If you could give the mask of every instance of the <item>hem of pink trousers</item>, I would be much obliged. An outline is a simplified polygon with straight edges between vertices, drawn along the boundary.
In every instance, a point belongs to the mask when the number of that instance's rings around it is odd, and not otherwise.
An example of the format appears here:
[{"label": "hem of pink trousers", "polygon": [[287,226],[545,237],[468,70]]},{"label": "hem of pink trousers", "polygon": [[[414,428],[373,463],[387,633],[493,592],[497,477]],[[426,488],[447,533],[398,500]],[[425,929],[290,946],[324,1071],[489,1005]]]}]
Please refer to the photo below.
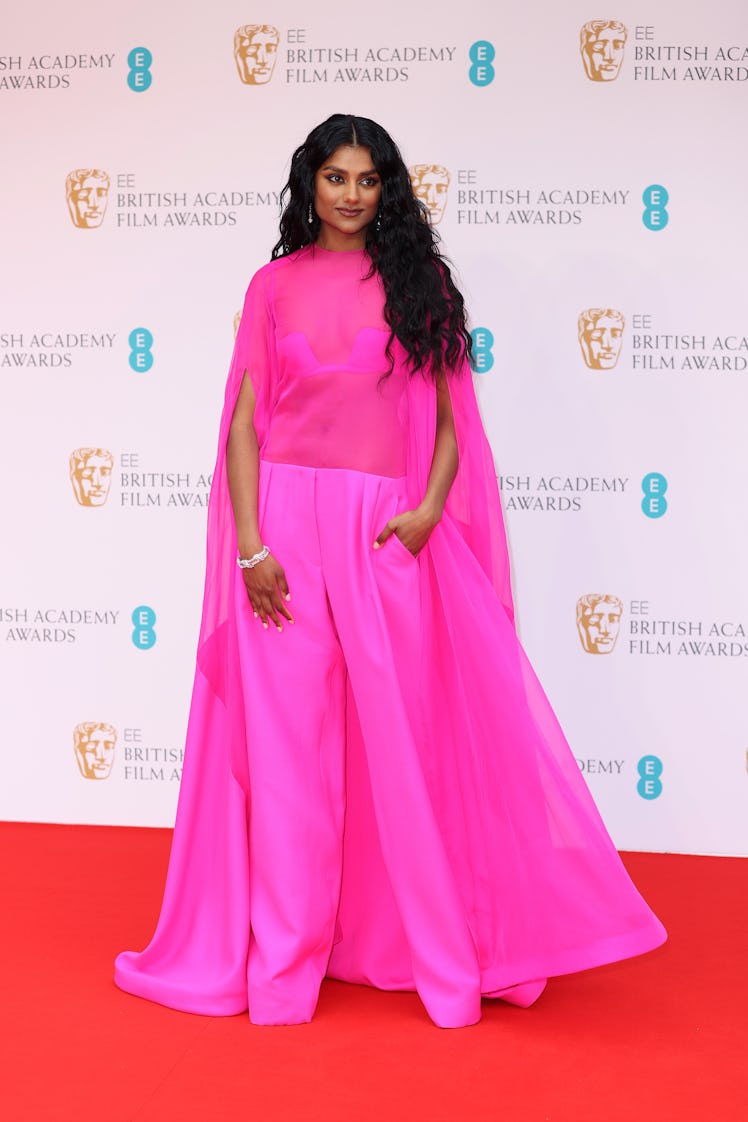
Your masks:
[{"label": "hem of pink trousers", "polygon": [[[576,973],[646,953],[663,944],[668,936],[659,923],[625,936],[600,941],[592,946],[558,956],[551,969],[540,960],[513,966],[510,971],[505,967],[487,969],[482,972],[481,989],[483,997],[533,979]],[[198,992],[187,983],[166,980],[137,969],[129,969],[118,962],[115,968],[115,984],[125,992],[183,1012],[209,1016],[232,1016],[248,1011],[248,999],[245,991],[222,994]],[[357,975],[334,968],[327,972],[327,977],[353,984],[363,984],[387,991],[416,991],[412,979],[384,980]],[[462,1013],[456,1008],[433,1020],[438,1024],[443,1021],[443,1027],[457,1027],[477,1022],[473,1000],[466,995]]]}]

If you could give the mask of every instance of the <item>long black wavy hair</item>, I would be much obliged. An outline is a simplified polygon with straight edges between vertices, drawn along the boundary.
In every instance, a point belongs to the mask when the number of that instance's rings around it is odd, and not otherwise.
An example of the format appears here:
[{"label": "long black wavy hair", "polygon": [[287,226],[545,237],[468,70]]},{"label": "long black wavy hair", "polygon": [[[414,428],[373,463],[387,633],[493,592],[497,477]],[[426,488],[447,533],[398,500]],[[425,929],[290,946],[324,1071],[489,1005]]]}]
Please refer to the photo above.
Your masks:
[{"label": "long black wavy hair", "polygon": [[406,350],[412,371],[422,370],[432,375],[460,370],[463,357],[471,358],[472,342],[467,327],[463,297],[455,285],[447,262],[438,249],[439,237],[431,225],[428,208],[414,194],[408,172],[396,143],[380,125],[368,118],[336,113],[314,128],[292,156],[289,178],[281,194],[280,237],[272,252],[273,259],[288,255],[317,240],[321,224],[314,207],[316,173],[339,146],[359,146],[368,148],[382,184],[377,218],[366,230],[366,248],[373,264],[370,275],[378,271],[385,291],[384,317],[391,331],[386,350],[392,368],[392,344],[396,338]]}]

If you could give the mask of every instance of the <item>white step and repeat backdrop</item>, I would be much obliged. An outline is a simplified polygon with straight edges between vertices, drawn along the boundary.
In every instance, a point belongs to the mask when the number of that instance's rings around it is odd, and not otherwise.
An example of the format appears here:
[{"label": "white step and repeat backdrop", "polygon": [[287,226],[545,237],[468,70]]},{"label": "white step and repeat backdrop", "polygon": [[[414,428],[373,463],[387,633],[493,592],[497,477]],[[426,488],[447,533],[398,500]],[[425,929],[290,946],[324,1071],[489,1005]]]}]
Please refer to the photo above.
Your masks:
[{"label": "white step and repeat backdrop", "polygon": [[0,47],[3,254],[0,347],[4,548],[0,613],[2,768],[0,814],[12,820],[169,826],[176,803],[201,595],[206,505],[233,324],[250,275],[269,258],[290,153],[312,126],[335,110],[381,119],[399,141],[468,296],[476,342],[476,381],[499,472],[512,549],[521,633],[614,838],[622,849],[746,853],[748,615],[745,420],[748,403],[747,230],[748,13],[743,0],[686,6],[679,0],[429,4],[425,10],[389,0],[350,16],[328,0],[216,0],[213,4],[135,0],[115,11],[89,0],[17,8]]}]

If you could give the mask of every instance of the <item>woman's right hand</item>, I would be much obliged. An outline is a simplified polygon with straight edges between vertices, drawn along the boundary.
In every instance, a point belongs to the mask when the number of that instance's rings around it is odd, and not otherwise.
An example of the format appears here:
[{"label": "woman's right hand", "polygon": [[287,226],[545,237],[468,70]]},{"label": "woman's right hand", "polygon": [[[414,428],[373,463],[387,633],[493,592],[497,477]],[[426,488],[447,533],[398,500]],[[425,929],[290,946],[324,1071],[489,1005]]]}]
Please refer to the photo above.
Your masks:
[{"label": "woman's right hand", "polygon": [[266,629],[271,621],[280,633],[283,629],[281,616],[291,623],[295,622],[285,603],[291,599],[284,569],[270,552],[263,561],[251,568],[242,568],[242,573],[245,585],[255,618],[259,618]]}]

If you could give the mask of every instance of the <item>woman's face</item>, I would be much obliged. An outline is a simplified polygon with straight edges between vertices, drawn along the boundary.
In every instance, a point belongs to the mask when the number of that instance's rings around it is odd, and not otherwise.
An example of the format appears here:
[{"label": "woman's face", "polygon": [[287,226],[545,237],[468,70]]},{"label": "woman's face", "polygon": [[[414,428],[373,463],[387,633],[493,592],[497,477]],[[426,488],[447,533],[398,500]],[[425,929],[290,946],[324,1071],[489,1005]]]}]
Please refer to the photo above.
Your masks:
[{"label": "woman's face", "polygon": [[366,230],[376,215],[381,193],[381,181],[373,165],[370,149],[359,146],[341,146],[335,150],[316,173],[314,206],[321,223],[317,244],[328,250],[352,250],[365,246]]}]

